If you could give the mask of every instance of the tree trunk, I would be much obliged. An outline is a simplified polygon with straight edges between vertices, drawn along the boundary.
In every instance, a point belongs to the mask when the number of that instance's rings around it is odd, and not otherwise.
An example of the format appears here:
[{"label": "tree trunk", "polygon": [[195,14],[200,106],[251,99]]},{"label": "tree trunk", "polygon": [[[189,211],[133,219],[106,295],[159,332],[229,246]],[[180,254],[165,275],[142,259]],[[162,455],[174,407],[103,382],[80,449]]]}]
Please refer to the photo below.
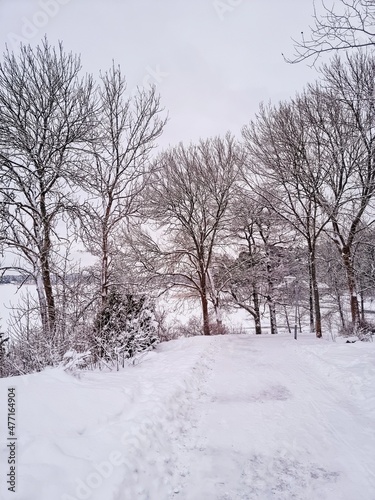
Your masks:
[{"label": "tree trunk", "polygon": [[202,314],[203,318],[203,334],[206,335],[210,335],[210,326],[209,319],[208,306],[208,302],[206,294],[202,292],[201,295]]},{"label": "tree trunk", "polygon": [[36,271],[36,288],[38,296],[39,305],[42,324],[43,331],[47,336],[48,328],[48,323],[47,306],[43,281],[41,271],[37,269]]},{"label": "tree trunk", "polygon": [[315,328],[314,309],[314,291],[312,274],[311,263],[311,254],[309,251],[309,257],[308,255],[309,263],[308,267],[309,269],[309,313],[310,331],[311,333],[315,332]]},{"label": "tree trunk", "polygon": [[104,235],[102,242],[101,277],[101,306],[103,310],[107,302],[108,294],[108,277],[109,273],[108,254],[108,243]]},{"label": "tree trunk", "polygon": [[103,310],[106,305],[108,297],[109,289],[109,271],[110,265],[109,258],[109,224],[113,203],[112,193],[109,193],[108,196],[109,197],[105,211],[104,218],[102,222],[101,249],[101,291],[101,304]]},{"label": "tree trunk", "polygon": [[46,301],[47,311],[48,327],[48,332],[47,332],[50,337],[54,337],[56,322],[56,317],[55,302],[54,298],[52,285],[50,272],[48,258],[43,256],[42,257],[42,263],[41,261],[42,269],[42,278],[45,295]]},{"label": "tree trunk", "polygon": [[311,277],[313,290],[313,294],[315,314],[315,333],[317,338],[322,338],[322,324],[321,320],[320,299],[319,290],[318,286],[316,268],[315,252],[315,248],[311,248],[310,256],[311,270]]},{"label": "tree trunk", "polygon": [[215,304],[214,310],[215,308],[216,326],[216,334],[223,334],[224,332],[223,324],[220,307],[219,306],[218,304]]},{"label": "tree trunk", "polygon": [[267,249],[267,280],[268,288],[267,301],[269,309],[271,334],[278,334],[277,330],[276,309],[275,304],[273,298],[273,294],[274,288],[272,276],[272,267],[270,263],[270,258]]},{"label": "tree trunk", "polygon": [[338,307],[341,323],[343,328],[345,328],[346,322],[345,324],[345,319],[343,311],[342,302],[341,297],[340,290],[336,289],[336,295]]},{"label": "tree trunk", "polygon": [[255,313],[254,317],[255,327],[255,333],[259,336],[262,332],[261,326],[260,311],[260,306],[259,295],[255,286],[254,285],[253,294],[254,311]]},{"label": "tree trunk", "polygon": [[362,290],[360,293],[361,311],[361,321],[363,322],[365,321],[365,317],[364,298],[364,294]]},{"label": "tree trunk", "polygon": [[342,257],[343,261],[346,271],[347,277],[348,287],[350,298],[350,305],[352,321],[353,325],[358,325],[360,321],[360,315],[358,299],[356,291],[356,284],[354,271],[351,256],[350,247],[347,245],[342,247]]},{"label": "tree trunk", "polygon": [[289,335],[291,333],[291,329],[290,324],[289,317],[287,309],[287,307],[285,304],[284,307],[285,317],[286,321]]},{"label": "tree trunk", "polygon": [[267,300],[269,308],[271,334],[276,334],[278,333],[277,329],[276,312],[275,304],[271,297],[272,296],[267,296]]},{"label": "tree trunk", "polygon": [[220,295],[217,289],[216,290],[215,282],[211,273],[208,268],[207,275],[210,287],[211,301],[213,305],[216,322],[215,332],[213,332],[211,327],[211,333],[219,334],[223,334],[224,332],[220,303]]},{"label": "tree trunk", "polygon": [[47,215],[45,196],[41,194],[40,208],[42,223],[42,238],[40,252],[40,263],[41,273],[46,303],[47,335],[52,338],[55,332],[56,314],[56,310],[51,278],[50,265],[49,261],[51,248],[52,246],[50,236],[51,229],[49,219]]},{"label": "tree trunk", "polygon": [[220,305],[220,301],[218,296],[216,296],[213,301],[214,312],[216,321],[215,334],[223,334],[224,332]]},{"label": "tree trunk", "polygon": [[210,335],[210,327],[208,307],[207,290],[207,285],[206,274],[204,270],[202,269],[200,273],[200,281],[201,289],[200,293],[202,310],[203,324],[203,334],[206,335]]}]

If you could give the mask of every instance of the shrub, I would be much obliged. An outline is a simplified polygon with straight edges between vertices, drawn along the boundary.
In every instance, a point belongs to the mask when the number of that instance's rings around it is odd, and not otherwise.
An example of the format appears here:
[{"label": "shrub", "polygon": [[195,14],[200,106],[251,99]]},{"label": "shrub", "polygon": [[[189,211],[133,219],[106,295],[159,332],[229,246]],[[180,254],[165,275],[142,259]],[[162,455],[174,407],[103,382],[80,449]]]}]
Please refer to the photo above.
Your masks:
[{"label": "shrub", "polygon": [[149,349],[155,346],[158,341],[158,324],[155,318],[154,310],[153,306],[146,296],[142,295],[138,296],[130,293],[123,295],[117,290],[111,290],[108,297],[106,304],[100,312],[96,320],[94,328],[94,350],[98,359],[103,359],[109,361],[116,361],[118,365],[121,358],[123,366],[124,360],[132,357],[141,352]]},{"label": "shrub", "polygon": [[358,324],[349,323],[347,324],[339,330],[338,335],[344,337],[356,336],[361,341],[372,341],[375,333],[375,325],[369,322],[361,320]]}]

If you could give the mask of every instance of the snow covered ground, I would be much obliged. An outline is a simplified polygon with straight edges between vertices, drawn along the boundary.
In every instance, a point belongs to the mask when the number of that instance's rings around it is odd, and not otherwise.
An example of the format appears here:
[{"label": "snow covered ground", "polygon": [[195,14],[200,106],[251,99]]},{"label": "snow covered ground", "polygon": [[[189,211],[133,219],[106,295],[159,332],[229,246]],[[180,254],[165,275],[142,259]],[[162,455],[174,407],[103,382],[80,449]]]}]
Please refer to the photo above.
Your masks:
[{"label": "snow covered ground", "polygon": [[206,338],[198,337],[165,342],[134,365],[116,373],[88,372],[75,377],[58,369],[51,369],[39,374],[0,380],[0,423],[2,437],[6,428],[6,394],[8,386],[16,389],[17,495],[7,491],[5,475],[9,451],[3,438],[0,447],[0,498],[23,500],[173,500],[297,499],[302,500],[375,500],[375,343],[338,344],[302,335],[297,342],[288,336],[256,336],[233,335]]}]

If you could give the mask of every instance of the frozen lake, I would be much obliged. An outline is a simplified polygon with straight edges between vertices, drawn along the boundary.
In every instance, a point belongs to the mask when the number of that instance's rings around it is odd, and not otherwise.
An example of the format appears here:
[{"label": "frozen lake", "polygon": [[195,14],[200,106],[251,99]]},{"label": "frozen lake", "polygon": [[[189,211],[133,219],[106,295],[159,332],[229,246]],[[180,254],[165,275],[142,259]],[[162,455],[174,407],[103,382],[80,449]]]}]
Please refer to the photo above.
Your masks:
[{"label": "frozen lake", "polygon": [[[35,285],[23,285],[21,289],[15,284],[4,284],[0,286],[0,331],[4,331],[7,329],[9,317],[11,313],[11,308],[17,305],[21,298],[28,292],[35,293]],[[172,297],[167,300],[159,299],[159,308],[168,310],[168,323],[175,324],[178,319],[183,323],[187,323],[190,318],[195,315],[199,324],[200,316],[199,302],[187,301],[183,304]],[[235,330],[241,331],[247,333],[253,332],[253,323],[248,313],[242,310],[230,312],[223,315],[225,323],[230,326]],[[173,307],[170,306],[173,302]]]},{"label": "frozen lake", "polygon": [[[190,318],[194,316],[197,320],[198,325],[200,321],[200,311],[199,302],[178,300],[172,294],[167,297],[159,298],[158,305],[159,309],[167,311],[167,324],[177,326],[178,323],[187,324]],[[5,331],[7,328],[12,306],[15,307],[26,293],[36,294],[35,285],[24,285],[20,288],[15,284],[4,284],[0,286],[0,331]],[[224,324],[233,332],[254,334],[254,323],[252,318],[246,311],[238,309],[238,310],[223,311],[223,316]],[[263,314],[262,321],[263,333],[269,333],[269,327],[268,314]],[[285,318],[281,315],[279,319],[279,333],[287,333],[287,327],[285,323]],[[366,305],[366,313],[372,313],[375,321],[374,303],[369,301]],[[308,324],[303,324],[304,331],[308,332]],[[327,327],[326,329],[325,336],[330,337]]]}]

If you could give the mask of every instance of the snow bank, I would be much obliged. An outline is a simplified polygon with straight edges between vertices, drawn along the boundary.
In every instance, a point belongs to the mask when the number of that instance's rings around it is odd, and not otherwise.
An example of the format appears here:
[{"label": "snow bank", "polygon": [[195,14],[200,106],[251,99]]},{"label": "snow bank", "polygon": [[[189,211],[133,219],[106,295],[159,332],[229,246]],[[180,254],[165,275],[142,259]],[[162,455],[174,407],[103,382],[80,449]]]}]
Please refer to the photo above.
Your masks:
[{"label": "snow bank", "polygon": [[[17,500],[67,500],[91,498],[99,500],[149,498],[162,499],[173,467],[169,445],[171,433],[176,433],[184,420],[187,400],[194,395],[205,368],[205,359],[210,348],[210,339],[200,338],[174,341],[159,346],[157,352],[150,352],[140,364],[114,373],[85,372],[78,378],[56,369],[47,370],[42,373],[0,380],[0,400],[5,401],[7,387],[11,385],[16,388],[17,400],[17,435],[18,439],[17,460]],[[7,449],[3,440],[0,451],[0,464],[6,464]],[[8,498],[3,480],[0,491],[0,498]]]}]

